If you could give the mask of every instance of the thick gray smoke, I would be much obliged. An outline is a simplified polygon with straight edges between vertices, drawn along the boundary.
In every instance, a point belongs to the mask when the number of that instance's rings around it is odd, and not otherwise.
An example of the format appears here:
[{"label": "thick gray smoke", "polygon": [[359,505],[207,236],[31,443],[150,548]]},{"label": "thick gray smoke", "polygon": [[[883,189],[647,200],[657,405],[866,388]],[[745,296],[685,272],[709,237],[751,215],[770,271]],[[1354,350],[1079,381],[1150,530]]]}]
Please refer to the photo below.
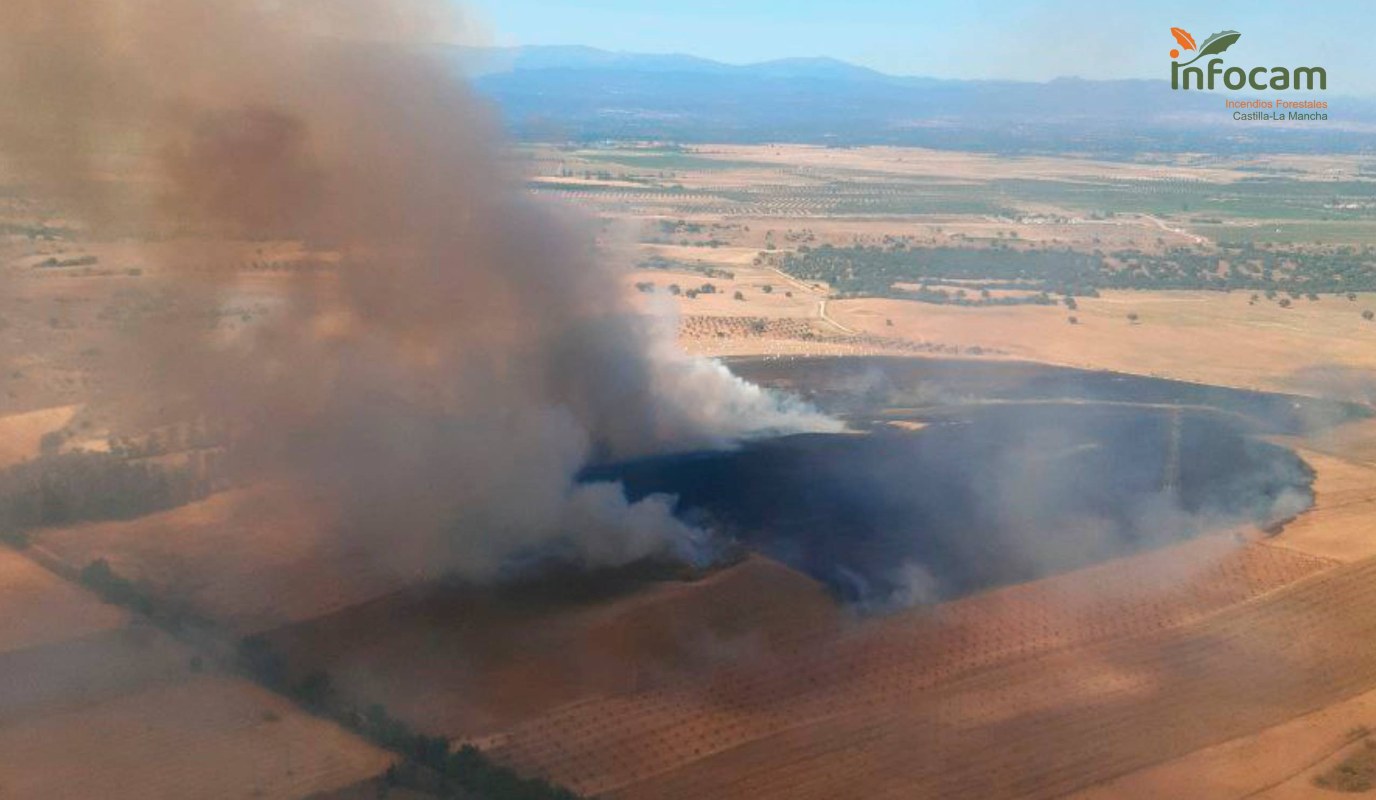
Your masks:
[{"label": "thick gray smoke", "polygon": [[[768,431],[835,428],[834,422],[735,379],[720,366],[679,356],[663,329],[631,312],[615,271],[598,259],[590,231],[563,212],[537,205],[505,166],[493,115],[427,49],[447,20],[448,2],[210,0],[11,0],[0,44],[0,87],[10,102],[0,127],[0,145],[29,179],[81,214],[96,233],[163,239],[157,270],[176,312],[144,331],[122,371],[121,405],[155,407],[173,418],[204,416],[233,421],[235,465],[242,477],[291,483],[337,510],[330,524],[407,566],[487,576],[511,555],[558,540],[588,561],[611,564],[663,551],[690,552],[698,534],[670,516],[664,497],[629,504],[615,485],[579,485],[573,478],[589,460],[706,446]],[[226,243],[297,243],[334,266],[281,284],[282,302],[268,320],[228,336],[206,322],[245,287],[237,263],[215,264],[213,252]]]}]

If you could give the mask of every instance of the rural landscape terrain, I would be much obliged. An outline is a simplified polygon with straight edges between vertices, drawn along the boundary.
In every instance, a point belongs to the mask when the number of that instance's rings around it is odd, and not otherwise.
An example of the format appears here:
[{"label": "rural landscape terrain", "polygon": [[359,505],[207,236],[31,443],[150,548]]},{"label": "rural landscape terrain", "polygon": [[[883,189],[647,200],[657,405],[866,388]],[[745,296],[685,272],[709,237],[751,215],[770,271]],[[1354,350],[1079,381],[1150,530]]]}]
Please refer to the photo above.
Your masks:
[{"label": "rural landscape terrain", "polygon": [[[1310,798],[1376,791],[1376,159],[1352,143],[1253,150],[944,147],[789,137],[564,137],[505,118],[522,138],[507,144],[489,103],[425,60],[324,57],[292,36],[259,36],[251,14],[217,11],[229,44],[212,58],[171,46],[203,22],[146,34],[184,60],[184,92],[225,91],[227,108],[108,109],[53,78],[72,114],[24,101],[32,125],[0,128],[0,772],[0,798],[780,798]],[[220,86],[217,60],[260,51],[273,54],[242,85]],[[419,100],[425,112],[375,115],[366,89]],[[138,60],[100,65],[132,87],[148,78]],[[94,23],[72,47],[83,54],[105,43]],[[72,115],[90,112],[99,124],[68,139]],[[1,60],[0,87],[27,73]],[[300,90],[272,80],[290,68]]]}]

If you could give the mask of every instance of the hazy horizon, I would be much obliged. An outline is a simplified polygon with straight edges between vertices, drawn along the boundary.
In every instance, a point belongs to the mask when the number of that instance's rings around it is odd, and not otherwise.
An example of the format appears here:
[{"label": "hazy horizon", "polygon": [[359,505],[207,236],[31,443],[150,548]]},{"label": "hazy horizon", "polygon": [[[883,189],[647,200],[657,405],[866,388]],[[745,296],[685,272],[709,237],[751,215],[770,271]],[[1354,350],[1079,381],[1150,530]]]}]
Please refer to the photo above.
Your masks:
[{"label": "hazy horizon", "polygon": [[1061,78],[1105,79],[1168,79],[1173,26],[1187,29],[1200,41],[1218,30],[1242,31],[1241,45],[1229,54],[1239,65],[1274,66],[1318,65],[1326,68],[1332,95],[1376,95],[1376,71],[1360,45],[1376,27],[1362,3],[1342,2],[1307,8],[1288,4],[1227,2],[1202,7],[1184,2],[1128,2],[1110,8],[1066,0],[1036,6],[1004,0],[925,4],[921,8],[882,0],[862,0],[844,5],[757,0],[735,3],[678,4],[605,0],[573,6],[534,0],[483,0],[465,5],[487,46],[585,46],[612,52],[687,55],[738,65],[789,58],[830,58],[893,75],[956,79],[1046,81]]}]

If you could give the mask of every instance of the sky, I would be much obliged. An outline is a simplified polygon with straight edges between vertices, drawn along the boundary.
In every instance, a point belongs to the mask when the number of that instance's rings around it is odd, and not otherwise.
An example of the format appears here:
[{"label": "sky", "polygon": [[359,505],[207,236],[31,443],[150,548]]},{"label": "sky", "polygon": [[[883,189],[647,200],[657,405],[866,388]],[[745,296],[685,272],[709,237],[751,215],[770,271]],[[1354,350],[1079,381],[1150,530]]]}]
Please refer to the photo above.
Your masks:
[{"label": "sky", "polygon": [[730,63],[745,63],[793,56],[829,56],[894,74],[957,78],[1044,80],[1067,76],[1104,79],[1169,77],[1170,50],[1177,46],[1168,29],[1174,26],[1188,30],[1199,43],[1216,31],[1235,29],[1243,36],[1229,52],[1228,63],[1249,66],[1322,66],[1328,71],[1330,91],[1336,94],[1376,94],[1376,61],[1367,54],[1376,33],[1376,3],[1341,0],[1308,2],[1137,0],[1018,2],[1007,0],[906,0],[847,0],[838,3],[807,0],[698,0],[693,2],[649,0],[470,0],[466,7],[486,43],[500,45],[578,44],[622,52],[687,53]]}]

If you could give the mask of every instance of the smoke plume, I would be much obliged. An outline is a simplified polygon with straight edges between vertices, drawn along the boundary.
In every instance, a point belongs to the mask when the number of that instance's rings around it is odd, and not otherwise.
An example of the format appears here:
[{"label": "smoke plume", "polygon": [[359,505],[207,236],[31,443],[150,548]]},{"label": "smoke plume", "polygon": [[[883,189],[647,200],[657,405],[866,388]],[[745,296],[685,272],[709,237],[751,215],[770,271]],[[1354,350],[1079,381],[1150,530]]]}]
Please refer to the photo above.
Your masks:
[{"label": "smoke plume", "polygon": [[[699,534],[673,518],[662,496],[630,504],[616,485],[579,485],[573,478],[589,460],[724,444],[763,431],[833,428],[833,422],[743,383],[718,365],[677,355],[662,327],[631,312],[614,269],[599,260],[589,228],[565,211],[536,204],[507,165],[495,118],[427,44],[464,35],[448,3],[383,0],[11,0],[0,43],[0,88],[11,102],[0,124],[0,145],[25,178],[80,215],[95,235],[157,240],[155,274],[171,310],[143,328],[113,381],[122,408],[152,408],[169,419],[227,419],[236,433],[231,462],[242,478],[292,483],[335,509],[331,525],[404,565],[488,577],[510,556],[558,541],[589,562],[614,563],[665,551],[690,553]],[[224,308],[254,290],[229,254],[285,244],[330,267],[280,279],[268,318],[231,331],[215,323]]]}]

